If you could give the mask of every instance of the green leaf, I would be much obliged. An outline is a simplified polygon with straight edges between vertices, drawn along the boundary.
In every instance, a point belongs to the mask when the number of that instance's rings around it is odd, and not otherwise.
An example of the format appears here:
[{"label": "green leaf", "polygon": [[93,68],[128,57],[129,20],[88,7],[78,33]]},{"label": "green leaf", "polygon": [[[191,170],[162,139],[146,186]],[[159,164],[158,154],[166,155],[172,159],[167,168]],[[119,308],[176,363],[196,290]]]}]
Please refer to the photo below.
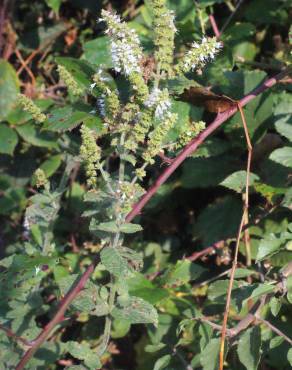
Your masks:
[{"label": "green leaf", "polygon": [[292,168],[292,147],[282,147],[284,148],[277,149],[274,151],[273,151],[269,157],[272,160],[282,165],[287,167]]},{"label": "green leaf", "polygon": [[197,82],[193,80],[190,80],[184,76],[180,76],[178,77],[173,79],[169,79],[165,81],[162,81],[161,83],[163,87],[167,87],[170,92],[174,94],[179,95],[183,93],[185,89],[189,89],[191,87],[199,87],[203,86],[201,85]]},{"label": "green leaf", "polygon": [[246,38],[251,36],[255,33],[256,29],[256,28],[253,24],[249,23],[239,23],[239,22],[227,28],[223,35],[222,34],[222,39],[225,40],[231,41],[233,43],[234,41],[237,42],[237,40],[246,40]]},{"label": "green leaf", "polygon": [[99,37],[95,39],[85,42],[83,46],[84,53],[82,57],[89,62],[94,65],[102,66],[104,68],[112,68],[113,66],[110,50],[110,41],[108,37],[106,36],[102,36],[104,37]]},{"label": "green leaf", "polygon": [[48,6],[56,13],[60,12],[59,11],[59,10],[62,0],[45,0]]},{"label": "green leaf", "polygon": [[257,261],[260,261],[270,256],[271,256],[280,250],[285,240],[279,237],[276,237],[275,234],[269,234],[269,235],[260,241],[258,252],[256,257]]},{"label": "green leaf", "polygon": [[51,177],[57,170],[60,166],[62,162],[62,155],[58,154],[52,156],[44,162],[42,163],[40,167],[45,173],[47,178]]},{"label": "green leaf", "polygon": [[169,364],[171,359],[171,355],[167,355],[169,354],[165,355],[158,359],[155,363],[153,370],[162,370],[166,368]]},{"label": "green leaf", "polygon": [[229,196],[217,200],[216,202],[207,206],[200,214],[193,228],[193,235],[194,239],[200,238],[206,246],[210,245],[220,240],[225,240],[236,236],[238,226],[240,222],[242,211],[242,203],[237,199]]},{"label": "green leaf", "polygon": [[[228,280],[219,280],[209,285],[209,289],[208,287],[208,299],[211,301],[215,301],[219,299],[221,300],[221,298],[226,296],[227,291],[228,287]],[[238,288],[239,284],[239,282],[238,281],[234,281],[233,288],[233,290]]]},{"label": "green leaf", "polygon": [[247,330],[241,336],[239,340],[237,351],[240,362],[245,366],[247,370],[257,370],[261,355],[261,338],[260,329],[258,326],[254,326],[254,327]]},{"label": "green leaf", "polygon": [[178,261],[175,266],[174,266],[167,271],[166,272],[162,278],[165,284],[170,285],[175,285],[177,286],[185,284],[188,282],[196,279],[206,271],[204,268],[188,260],[181,260],[183,261]]},{"label": "green leaf", "polygon": [[90,106],[75,104],[77,105],[72,106],[68,106],[60,108],[55,108],[49,113],[47,122],[45,126],[46,130],[61,132],[73,129],[83,122],[90,128],[99,133],[102,129],[103,125],[100,117],[90,113]]},{"label": "green leaf", "polygon": [[19,47],[27,51],[31,50],[32,51],[40,47],[41,49],[46,48],[52,43],[54,43],[60,35],[65,32],[68,27],[65,22],[54,22],[52,26],[48,26],[47,21],[44,26],[39,26],[35,27],[32,25],[27,32],[22,32],[19,36]]},{"label": "green leaf", "polygon": [[198,148],[192,155],[193,158],[200,157],[206,158],[220,155],[230,150],[231,146],[227,141],[216,137],[211,137],[213,138],[208,139],[201,144]]},{"label": "green leaf", "polygon": [[129,321],[133,324],[146,323],[151,323],[156,326],[158,323],[158,315],[156,309],[149,303],[142,299],[137,297],[132,296],[128,299],[122,301],[124,302],[119,302],[114,308],[112,312],[113,317],[120,319],[124,319]]},{"label": "green leaf", "polygon": [[4,120],[13,107],[17,99],[17,95],[19,92],[19,81],[16,73],[12,66],[6,60],[0,59],[0,121]]},{"label": "green leaf", "polygon": [[272,298],[269,303],[269,306],[271,310],[271,312],[275,318],[278,314],[281,308],[282,302],[283,301],[279,298],[273,297]]},{"label": "green leaf", "polygon": [[114,319],[111,331],[111,337],[114,338],[121,338],[125,336],[129,331],[131,327],[131,323],[128,321],[123,319],[123,320]]},{"label": "green leaf", "polygon": [[165,298],[169,296],[169,294],[167,290],[156,286],[150,281],[141,274],[137,273],[132,277],[127,280],[127,284],[129,289],[129,293],[134,296],[141,298],[152,304],[156,304]]},{"label": "green leaf", "polygon": [[258,50],[255,43],[247,41],[244,41],[235,45],[232,51],[235,58],[235,59],[240,58],[244,59],[245,60],[250,61],[254,60],[255,55],[257,54]]},{"label": "green leaf", "polygon": [[119,229],[116,223],[117,222],[111,221],[110,222],[106,222],[92,225],[91,230],[93,231],[97,230],[106,232],[111,233],[115,233],[119,232]]},{"label": "green leaf", "polygon": [[292,348],[290,348],[287,354],[287,358],[291,366],[292,366]]},{"label": "green leaf", "polygon": [[[245,190],[247,173],[246,171],[239,171],[235,172],[229,176],[222,182],[219,184],[226,187],[239,193],[241,193]],[[259,178],[256,174],[250,173],[250,176],[249,181],[250,187],[255,181],[259,180]]]},{"label": "green leaf", "polygon": [[234,159],[226,156],[217,156],[219,157],[201,158],[191,158],[186,161],[183,166],[183,172],[181,178],[182,187],[187,188],[205,188],[211,186],[216,186],[222,182],[225,178],[236,170]]},{"label": "green leaf", "polygon": [[72,341],[70,341],[66,343],[67,347],[67,351],[74,357],[80,360],[83,360],[86,366],[87,365],[91,370],[100,369],[101,369],[102,365],[100,361],[99,356],[92,350],[91,349],[88,343],[84,342],[80,343]]},{"label": "green leaf", "polygon": [[124,233],[129,234],[138,232],[143,230],[144,229],[140,226],[142,225],[129,223],[125,223],[121,225],[119,230]]},{"label": "green leaf", "polygon": [[280,336],[275,336],[277,337],[272,338],[269,345],[270,349],[272,349],[277,347],[283,343],[284,339],[284,338]]},{"label": "green leaf", "polygon": [[212,338],[201,353],[200,360],[203,370],[214,370],[218,368],[219,353],[220,347],[220,338]]},{"label": "green leaf", "polygon": [[23,139],[25,141],[35,146],[40,147],[53,148],[57,149],[58,148],[58,144],[56,142],[56,137],[54,136],[50,133],[45,133],[40,131],[40,128],[35,126],[35,124],[31,123],[27,123],[27,124],[16,126],[15,129],[18,133]]},{"label": "green leaf", "polygon": [[[287,116],[278,120],[275,124],[276,130],[283,136],[292,141],[292,131],[291,116]],[[288,120],[291,123],[287,123]]]},{"label": "green leaf", "polygon": [[104,265],[109,272],[118,277],[121,277],[125,275],[129,269],[128,270],[128,265],[126,260],[120,255],[119,251],[115,248],[110,247],[106,247],[101,251],[100,255],[102,264]]},{"label": "green leaf", "polygon": [[14,150],[18,142],[18,137],[14,130],[8,126],[2,123],[0,125],[0,153],[6,154],[13,155]]}]

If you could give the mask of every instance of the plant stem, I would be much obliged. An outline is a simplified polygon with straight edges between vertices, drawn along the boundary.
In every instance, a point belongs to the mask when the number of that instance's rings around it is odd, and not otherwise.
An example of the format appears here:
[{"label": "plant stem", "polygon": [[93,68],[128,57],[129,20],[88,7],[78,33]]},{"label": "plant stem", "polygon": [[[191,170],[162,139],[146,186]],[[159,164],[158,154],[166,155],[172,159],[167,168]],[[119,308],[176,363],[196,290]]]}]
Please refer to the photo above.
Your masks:
[{"label": "plant stem", "polygon": [[[159,177],[154,184],[133,208],[126,218],[126,222],[130,222],[133,218],[139,214],[143,208],[156,192],[160,186],[164,183],[184,160],[197,149],[199,145],[229,118],[237,112],[238,108],[239,107],[235,106],[223,113],[218,114],[214,121],[198,136],[191,141],[179,154],[167,168],[163,172]],[[33,347],[26,352],[14,370],[21,370],[25,367],[29,360],[48,337],[55,326],[61,322],[64,314],[71,303],[83,288],[93,272],[99,260],[96,258],[83,274],[78,282],[73,286],[62,300],[56,313],[52,320],[46,325],[35,341]],[[275,76],[268,79],[262,84],[246,96],[240,101],[241,106],[245,105],[255,98],[260,94],[273,86],[290,72],[290,68],[288,68]]]},{"label": "plant stem", "polygon": [[[199,145],[203,143],[205,139],[209,137],[213,132],[238,111],[238,106],[235,105],[230,109],[222,113],[219,113],[213,122],[203,131],[190,142],[186,146],[173,160],[173,162],[167,167],[150,188],[147,192],[134,206],[131,212],[126,216],[126,221],[131,221],[137,214],[138,216],[143,208],[157,191],[160,186],[164,183],[181,164],[185,159],[195,152]],[[251,92],[242,99],[239,102],[242,107],[249,103],[252,100],[265,91],[273,86],[290,72],[289,67],[287,69],[273,77],[268,79],[258,87]]]}]

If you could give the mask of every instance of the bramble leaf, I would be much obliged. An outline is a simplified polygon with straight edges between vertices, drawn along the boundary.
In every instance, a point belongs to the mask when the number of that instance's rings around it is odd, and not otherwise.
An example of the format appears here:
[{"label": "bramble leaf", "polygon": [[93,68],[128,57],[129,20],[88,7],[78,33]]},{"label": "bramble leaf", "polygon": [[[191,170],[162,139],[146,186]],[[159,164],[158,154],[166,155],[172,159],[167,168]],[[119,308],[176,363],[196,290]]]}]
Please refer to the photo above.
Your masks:
[{"label": "bramble leaf", "polygon": [[261,338],[260,329],[258,326],[254,326],[254,327],[246,330],[240,337],[238,346],[237,351],[240,361],[246,368],[248,370],[257,370],[261,355]]}]

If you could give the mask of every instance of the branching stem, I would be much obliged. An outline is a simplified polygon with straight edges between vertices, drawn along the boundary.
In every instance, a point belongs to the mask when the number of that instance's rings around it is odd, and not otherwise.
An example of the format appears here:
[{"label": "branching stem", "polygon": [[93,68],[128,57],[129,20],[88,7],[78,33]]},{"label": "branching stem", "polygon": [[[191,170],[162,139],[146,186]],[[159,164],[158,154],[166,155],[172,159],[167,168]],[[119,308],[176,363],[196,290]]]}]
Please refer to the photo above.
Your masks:
[{"label": "branching stem", "polygon": [[[135,204],[132,210],[126,217],[126,222],[130,222],[135,216],[137,216],[159,188],[171,175],[188,156],[193,153],[204,140],[208,137],[229,118],[237,112],[238,107],[236,106],[223,113],[217,115],[216,119],[198,136],[191,141],[179,154],[170,165],[170,166],[165,169],[153,185],[141,199],[140,201]],[[24,369],[29,360],[48,337],[55,326],[59,324],[63,320],[63,316],[69,306],[83,288],[93,272],[98,261],[97,257],[90,266],[86,270],[77,282],[72,287],[60,303],[57,312],[53,318],[44,328],[41,333],[37,338],[32,348],[28,350],[20,361],[15,369],[20,370]],[[259,95],[273,86],[279,81],[289,74],[290,70],[286,69],[275,76],[268,79],[262,84],[246,96],[240,101],[240,105],[244,106]]]}]

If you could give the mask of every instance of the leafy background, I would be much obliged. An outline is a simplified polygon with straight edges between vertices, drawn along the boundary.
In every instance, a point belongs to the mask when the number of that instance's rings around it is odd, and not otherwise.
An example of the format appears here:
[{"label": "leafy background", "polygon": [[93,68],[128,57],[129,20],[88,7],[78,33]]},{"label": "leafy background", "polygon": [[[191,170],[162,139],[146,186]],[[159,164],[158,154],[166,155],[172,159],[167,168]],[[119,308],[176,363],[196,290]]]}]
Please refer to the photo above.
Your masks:
[{"label": "leafy background", "polygon": [[[101,127],[100,119],[91,115],[92,101],[82,104],[75,101],[58,79],[56,63],[63,65],[72,72],[80,87],[88,88],[93,74],[101,64],[104,68],[112,68],[107,38],[103,33],[103,26],[96,21],[102,7],[117,9],[138,32],[145,50],[150,53],[153,49],[150,11],[148,2],[129,0],[122,1],[62,0],[33,1],[20,0],[4,2],[6,19],[1,18],[0,103],[0,216],[1,220],[0,245],[3,290],[0,309],[4,324],[8,322],[14,332],[28,339],[33,339],[51,316],[59,299],[98,248],[88,229],[88,222],[81,216],[85,208],[83,199],[86,189],[84,172],[77,163],[70,179],[70,186],[59,199],[57,193],[44,202],[60,202],[61,210],[55,221],[53,232],[58,255],[48,260],[39,257],[27,258],[21,255],[26,238],[23,222],[24,210],[32,203],[31,196],[36,193],[33,173],[39,167],[43,169],[56,189],[69,155],[78,155],[80,140],[78,125],[82,122],[97,130]],[[129,238],[129,246],[143,254],[144,260],[143,274],[137,274],[129,283],[131,293],[155,305],[159,313],[159,325],[131,325],[136,319],[116,316],[109,350],[101,360],[105,369],[185,369],[189,366],[211,370],[216,368],[215,357],[218,346],[218,334],[207,324],[188,319],[202,315],[218,319],[224,308],[227,278],[221,276],[231,265],[234,241],[240,218],[245,175],[246,145],[240,117],[238,113],[202,145],[160,189],[140,216],[144,231],[134,238]],[[245,112],[254,150],[250,212],[252,225],[250,229],[252,266],[246,266],[245,247],[241,246],[236,288],[246,287],[245,297],[236,292],[232,303],[231,326],[247,313],[243,303],[258,287],[264,292],[261,276],[269,283],[292,258],[291,234],[292,101],[291,84],[284,81],[247,104]],[[266,77],[277,73],[288,61],[290,51],[288,37],[292,2],[288,0],[244,0],[228,22],[236,2],[219,0],[181,1],[169,0],[168,4],[177,14],[176,53],[182,52],[185,44],[202,37],[202,26],[208,35],[213,35],[208,16],[213,14],[220,28],[225,27],[222,37],[224,48],[219,57],[194,79],[215,92],[239,99],[261,83]],[[73,315],[77,320],[67,322],[37,353],[30,366],[40,369],[61,369],[67,366],[93,369],[99,366],[93,351],[101,331],[101,318],[94,314],[86,296],[94,294],[89,286],[82,302],[75,301],[68,316]],[[288,369],[291,365],[291,350],[288,343],[265,326],[256,326],[245,331],[228,355],[229,369]],[[288,297],[277,296],[265,313],[266,319],[292,338],[291,293],[292,285],[290,281]],[[172,134],[175,138],[189,118],[211,122],[213,115],[187,102],[176,101],[175,106],[180,119]],[[50,117],[44,126],[39,126],[16,103],[16,95],[20,90],[30,96]],[[0,332],[2,362],[12,369],[17,362],[21,348],[16,346],[13,356],[8,349],[8,337]],[[46,266],[45,277],[41,288],[28,297],[27,290],[30,285],[40,283],[44,275],[35,275],[35,266]],[[211,254],[192,262],[184,258],[215,244],[220,246]],[[145,186],[149,186],[161,171],[161,162],[151,168]],[[36,243],[40,242],[40,234],[38,228],[32,233]],[[102,299],[97,307],[104,310]],[[176,331],[181,321],[181,335]],[[96,271],[96,276],[102,276],[102,271]]]}]

